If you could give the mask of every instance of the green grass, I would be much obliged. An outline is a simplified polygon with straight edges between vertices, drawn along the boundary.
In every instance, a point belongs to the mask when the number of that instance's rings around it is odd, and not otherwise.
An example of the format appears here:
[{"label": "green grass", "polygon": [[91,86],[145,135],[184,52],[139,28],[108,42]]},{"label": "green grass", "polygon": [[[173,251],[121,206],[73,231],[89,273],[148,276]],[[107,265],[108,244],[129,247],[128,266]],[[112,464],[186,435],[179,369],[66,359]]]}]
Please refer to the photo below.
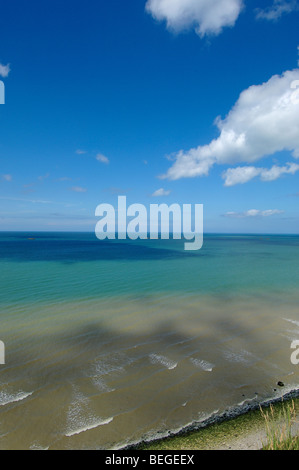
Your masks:
[{"label": "green grass", "polygon": [[296,412],[299,413],[299,399],[285,403],[282,401],[262,410],[251,411],[238,417],[216,424],[210,425],[202,429],[159,440],[146,444],[144,443],[138,446],[139,450],[211,450],[219,448],[228,449],[241,439],[246,444],[246,437],[261,433],[259,432],[267,433],[267,442],[261,442],[261,449],[268,450],[272,449],[283,450],[299,450],[299,437],[293,438],[290,434],[290,430],[295,420]]},{"label": "green grass", "polygon": [[138,450],[212,450],[219,447],[229,449],[232,442],[236,441],[240,436],[248,434],[253,434],[264,426],[263,418],[260,412],[258,411],[251,411],[236,418],[230,419],[217,424],[213,424],[199,430],[188,432],[171,437],[138,446]]},{"label": "green grass", "polygon": [[293,426],[296,422],[296,407],[294,401],[284,404],[282,406],[278,411],[271,405],[269,411],[264,411],[261,409],[262,416],[264,417],[267,434],[267,444],[264,445],[264,450],[299,450],[299,436],[294,436],[293,430]]}]

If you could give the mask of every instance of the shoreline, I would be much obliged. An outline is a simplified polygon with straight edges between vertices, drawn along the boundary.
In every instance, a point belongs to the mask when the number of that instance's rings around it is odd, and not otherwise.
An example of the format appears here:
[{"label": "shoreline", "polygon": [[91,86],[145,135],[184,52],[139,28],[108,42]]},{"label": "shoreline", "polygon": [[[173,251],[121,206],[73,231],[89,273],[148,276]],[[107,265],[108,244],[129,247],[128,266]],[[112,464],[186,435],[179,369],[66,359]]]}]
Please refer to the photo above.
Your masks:
[{"label": "shoreline", "polygon": [[[267,410],[272,404],[276,410],[281,408],[283,403],[287,403],[293,400],[299,412],[299,387],[287,392],[278,398],[267,399],[259,403],[249,404],[242,407],[236,407],[217,415],[213,415],[201,422],[195,422],[182,428],[177,432],[169,431],[167,435],[147,440],[146,438],[138,443],[127,445],[118,450],[128,451],[137,450],[261,450],[267,438],[265,423],[264,419],[261,414],[260,409]],[[296,423],[295,430],[299,434],[299,423]]]}]

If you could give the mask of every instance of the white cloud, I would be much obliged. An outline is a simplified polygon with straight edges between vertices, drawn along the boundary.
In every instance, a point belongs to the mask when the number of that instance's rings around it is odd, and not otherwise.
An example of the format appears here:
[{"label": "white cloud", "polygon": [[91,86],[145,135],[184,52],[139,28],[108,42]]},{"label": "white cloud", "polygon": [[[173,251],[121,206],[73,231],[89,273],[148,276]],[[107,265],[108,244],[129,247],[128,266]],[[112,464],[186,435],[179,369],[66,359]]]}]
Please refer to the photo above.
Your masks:
[{"label": "white cloud", "polygon": [[4,174],[6,175],[3,175],[3,179],[8,182],[11,182],[12,180],[12,175],[8,174]]},{"label": "white cloud", "polygon": [[276,165],[269,169],[264,168],[260,168],[252,166],[248,166],[233,168],[229,169],[224,172],[222,176],[225,181],[225,186],[229,187],[234,185],[247,183],[249,181],[258,176],[260,177],[261,181],[268,182],[276,180],[285,174],[289,174],[293,175],[299,171],[299,164],[293,163],[287,163],[286,165],[281,167]]},{"label": "white cloud", "polygon": [[84,193],[88,190],[82,187],[76,186],[69,189],[71,190],[71,191],[79,193]]},{"label": "white cloud", "polygon": [[[281,76],[275,75],[267,82],[257,86],[252,86],[241,93],[237,102],[224,120],[217,118],[215,122],[220,132],[220,136],[207,145],[198,147],[187,151],[181,151],[176,154],[173,166],[161,178],[175,180],[182,178],[201,176],[207,176],[214,165],[234,165],[242,163],[251,164],[263,158],[284,150],[292,152],[294,158],[299,158],[299,102],[294,97],[294,88],[290,88],[299,78],[299,68],[291,71],[287,71]],[[261,169],[257,169],[252,166],[243,169],[236,169],[234,174],[229,169],[227,175],[231,178],[239,176],[240,182],[246,182],[261,173]],[[267,170],[264,170],[263,180],[270,180],[270,173],[266,175]],[[289,167],[281,173],[292,173],[294,168]],[[271,169],[273,174],[280,171]]]},{"label": "white cloud", "polygon": [[5,78],[9,75],[10,71],[11,71],[10,66],[9,64],[5,66],[0,63],[0,76],[4,78]]},{"label": "white cloud", "polygon": [[276,209],[272,210],[262,210],[253,209],[243,212],[227,212],[224,217],[235,218],[244,218],[263,217],[269,217],[271,216],[283,214],[285,212]]},{"label": "white cloud", "polygon": [[152,194],[152,197],[162,197],[170,195],[171,191],[170,190],[166,190],[162,188],[159,189]]},{"label": "white cloud", "polygon": [[76,154],[81,155],[83,155],[87,153],[85,150],[78,149],[77,151],[76,149]]},{"label": "white cloud", "polygon": [[259,168],[256,168],[252,166],[247,166],[249,167],[238,167],[234,169],[229,169],[225,172],[223,174],[223,178],[225,181],[225,186],[230,187],[228,186],[233,186],[237,184],[242,184],[246,183],[260,174]]},{"label": "white cloud", "polygon": [[219,34],[225,26],[234,26],[243,6],[243,0],[147,0],[146,9],[154,18],[161,21],[165,20],[169,29],[178,32],[193,27],[198,35],[202,37],[208,34]]},{"label": "white cloud", "polygon": [[299,171],[299,164],[293,163],[287,163],[286,166],[280,167],[276,165],[275,165],[270,169],[263,169],[261,172],[261,180],[264,181],[273,181],[279,178],[283,175],[285,174],[289,174],[293,175],[297,172]]},{"label": "white cloud", "polygon": [[267,8],[263,9],[258,8],[256,11],[256,15],[257,19],[263,19],[267,20],[272,21],[278,20],[282,15],[290,13],[299,9],[299,6],[297,0],[274,0],[273,5]]},{"label": "white cloud", "polygon": [[96,159],[100,162],[105,164],[109,164],[109,160],[106,156],[102,154],[98,154],[96,157]]}]

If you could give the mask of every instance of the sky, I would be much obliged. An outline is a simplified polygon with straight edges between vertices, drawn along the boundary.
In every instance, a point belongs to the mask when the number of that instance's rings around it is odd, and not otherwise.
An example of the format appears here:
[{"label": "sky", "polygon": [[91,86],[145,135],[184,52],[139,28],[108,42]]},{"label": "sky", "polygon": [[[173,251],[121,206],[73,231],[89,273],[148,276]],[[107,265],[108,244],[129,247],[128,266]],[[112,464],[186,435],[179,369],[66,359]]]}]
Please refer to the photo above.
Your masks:
[{"label": "sky", "polygon": [[126,195],[128,204],[204,204],[204,232],[233,233],[276,233],[299,234],[299,2],[295,0],[124,0],[27,0],[3,0],[1,4],[0,27],[0,79],[5,84],[5,104],[0,106],[0,231],[94,231],[96,225],[95,208],[106,202],[117,208],[117,196]]}]

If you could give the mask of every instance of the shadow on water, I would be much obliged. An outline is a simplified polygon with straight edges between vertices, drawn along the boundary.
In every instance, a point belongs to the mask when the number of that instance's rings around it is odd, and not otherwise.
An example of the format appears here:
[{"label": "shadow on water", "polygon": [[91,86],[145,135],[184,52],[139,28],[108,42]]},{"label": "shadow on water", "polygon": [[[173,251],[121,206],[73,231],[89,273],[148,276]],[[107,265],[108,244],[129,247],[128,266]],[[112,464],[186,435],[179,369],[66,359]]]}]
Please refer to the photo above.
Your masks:
[{"label": "shadow on water", "polygon": [[[45,414],[48,421],[46,404],[48,399],[51,404],[51,415],[59,419],[70,404],[75,410],[84,410],[90,398],[100,417],[103,410],[110,416],[115,416],[110,426],[110,437],[106,437],[106,429],[98,428],[95,437],[97,445],[101,445],[100,438],[107,445],[115,440],[120,442],[130,438],[127,429],[132,424],[128,421],[123,429],[118,429],[119,423],[123,422],[128,411],[128,420],[143,419],[151,423],[154,415],[159,422],[159,428],[163,429],[164,418],[177,406],[181,407],[182,400],[195,399],[195,406],[201,407],[201,400],[207,405],[208,395],[213,391],[211,409],[217,409],[223,401],[222,394],[234,395],[236,403],[252,399],[253,391],[263,393],[265,383],[269,381],[269,376],[262,367],[255,368],[252,364],[229,364],[221,355],[224,349],[230,345],[233,338],[237,339],[238,347],[250,350],[259,340],[255,329],[233,317],[219,320],[219,316],[209,320],[210,326],[209,331],[197,329],[194,333],[180,329],[174,320],[166,321],[162,318],[160,322],[140,332],[126,327],[107,325],[100,319],[82,321],[81,325],[72,324],[71,318],[68,326],[64,323],[56,332],[49,333],[42,323],[38,329],[40,335],[28,332],[19,336],[15,348],[7,350],[7,365],[0,369],[0,384],[17,384],[18,389],[34,392],[28,400],[28,409],[38,407],[39,416]],[[188,359],[198,357],[211,361],[215,367],[211,375],[201,370]],[[279,368],[269,371],[271,384],[274,388],[278,380],[282,379]],[[58,391],[63,391],[63,402],[52,402],[50,397]],[[254,377],[255,389],[245,388],[246,383],[250,383],[249,376]],[[36,432],[33,425],[27,438],[32,442]],[[100,385],[103,378],[105,389],[100,389],[93,385],[97,380]],[[162,359],[162,363],[151,361],[153,353]],[[177,363],[177,367],[168,367],[165,359]],[[186,381],[186,387],[183,395],[179,384]],[[82,433],[81,438],[83,443],[88,434]],[[223,338],[230,338],[229,344],[224,344]],[[82,425],[78,415],[79,423],[75,425],[75,430]],[[255,404],[263,397],[258,393]],[[71,396],[75,389],[80,392],[75,396]],[[233,405],[226,396],[227,406]],[[142,395],[149,396],[146,400],[141,399]],[[269,352],[265,346],[265,358]]]},{"label": "shadow on water", "polygon": [[[103,261],[132,261],[184,259],[190,259],[200,257],[223,256],[222,247],[224,243],[226,253],[232,257],[248,256],[248,250],[252,250],[257,247],[253,254],[259,258],[268,258],[273,257],[273,251],[271,247],[278,246],[290,248],[299,248],[299,236],[245,235],[205,235],[203,249],[196,251],[184,251],[184,240],[158,240],[133,241],[129,240],[114,240],[98,241],[93,233],[9,233],[1,232],[0,237],[0,261],[24,262],[51,261],[72,264],[80,262]],[[260,246],[264,246],[270,249],[269,251],[259,251]]]},{"label": "shadow on water", "polygon": [[[27,379],[38,388],[59,381],[72,381],[85,376],[88,369],[88,363],[107,356],[120,354],[120,366],[121,364],[121,356],[130,351],[134,360],[135,354],[140,345],[147,345],[147,354],[154,353],[164,354],[171,347],[175,353],[177,347],[177,355],[184,359],[184,344],[193,343],[189,353],[203,351],[207,352],[213,348],[214,353],[223,348],[223,338],[238,339],[238,343],[245,351],[258,340],[253,329],[236,319],[229,318],[220,320],[210,318],[210,335],[205,332],[202,336],[196,332],[194,336],[178,329],[174,322],[161,320],[161,322],[148,331],[139,333],[130,332],[130,330],[118,328],[114,329],[105,325],[100,321],[86,322],[82,321],[82,327],[73,327],[70,320],[68,329],[65,325],[62,332],[50,334],[41,328],[38,335],[29,336],[23,335],[23,341],[17,333],[18,341],[22,345],[7,351],[7,365],[0,368],[0,382],[9,382],[9,377],[15,374],[14,369],[18,370],[20,374],[18,378]],[[262,383],[263,375],[259,377]],[[27,369],[31,370],[29,376]]]},{"label": "shadow on water", "polygon": [[156,245],[152,240],[147,244],[139,242],[127,241],[122,242],[116,241],[101,241],[90,239],[50,239],[37,236],[37,238],[19,238],[17,241],[11,240],[0,241],[0,260],[20,262],[50,261],[66,263],[89,262],[94,261],[105,260],[116,261],[121,260],[125,261],[174,259],[187,258],[192,258],[199,255],[204,256],[199,252],[184,251],[183,246],[184,241],[182,240],[179,246],[176,240],[174,243],[177,249],[171,249],[169,243],[166,249],[162,247],[160,239]]}]

